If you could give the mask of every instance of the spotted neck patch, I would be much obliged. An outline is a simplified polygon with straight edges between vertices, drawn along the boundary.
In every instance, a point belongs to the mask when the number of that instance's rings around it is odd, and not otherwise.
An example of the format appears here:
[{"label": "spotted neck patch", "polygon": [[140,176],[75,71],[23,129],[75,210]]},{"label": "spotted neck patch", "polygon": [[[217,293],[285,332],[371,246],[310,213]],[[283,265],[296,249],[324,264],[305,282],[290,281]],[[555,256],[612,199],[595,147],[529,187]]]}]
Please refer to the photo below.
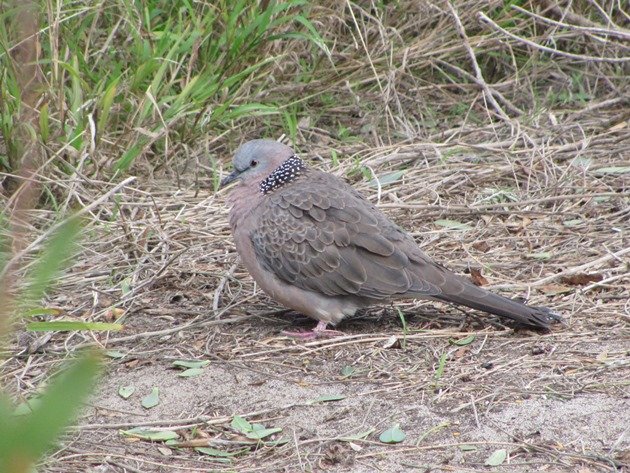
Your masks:
[{"label": "spotted neck patch", "polygon": [[279,188],[301,175],[306,169],[306,164],[296,155],[294,155],[285,161],[260,183],[260,189],[261,193],[266,194]]}]

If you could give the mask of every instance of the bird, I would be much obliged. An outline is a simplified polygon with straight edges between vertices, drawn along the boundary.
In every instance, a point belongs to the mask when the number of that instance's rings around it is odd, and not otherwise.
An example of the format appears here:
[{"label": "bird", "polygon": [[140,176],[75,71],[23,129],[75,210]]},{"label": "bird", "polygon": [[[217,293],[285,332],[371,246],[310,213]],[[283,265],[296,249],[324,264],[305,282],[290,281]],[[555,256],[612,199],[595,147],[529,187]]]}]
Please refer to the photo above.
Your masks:
[{"label": "bird", "polygon": [[243,143],[236,151],[232,160],[233,171],[220,182],[221,189],[236,181],[228,197],[230,207],[229,220],[237,252],[251,276],[267,295],[284,306],[319,321],[314,329],[308,332],[291,334],[308,338],[339,334],[333,328],[344,318],[370,306],[404,298],[419,298],[450,303],[490,313],[512,320],[516,325],[548,331],[551,323],[563,321],[559,315],[544,307],[533,307],[491,292],[454,273],[425,254],[410,235],[378,209],[358,191],[339,177],[309,166],[287,145],[268,139],[256,139]]}]

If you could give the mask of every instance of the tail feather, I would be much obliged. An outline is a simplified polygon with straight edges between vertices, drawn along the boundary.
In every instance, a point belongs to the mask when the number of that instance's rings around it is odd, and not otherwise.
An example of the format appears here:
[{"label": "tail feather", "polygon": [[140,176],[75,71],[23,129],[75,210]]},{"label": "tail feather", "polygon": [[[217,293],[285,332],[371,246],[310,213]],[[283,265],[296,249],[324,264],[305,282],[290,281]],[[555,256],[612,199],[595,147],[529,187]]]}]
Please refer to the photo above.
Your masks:
[{"label": "tail feather", "polygon": [[562,322],[562,318],[559,315],[544,307],[529,306],[521,302],[498,295],[476,286],[470,285],[466,285],[465,289],[457,294],[447,294],[443,293],[433,298],[446,302],[458,304],[511,319],[520,325],[547,330],[552,323]]}]

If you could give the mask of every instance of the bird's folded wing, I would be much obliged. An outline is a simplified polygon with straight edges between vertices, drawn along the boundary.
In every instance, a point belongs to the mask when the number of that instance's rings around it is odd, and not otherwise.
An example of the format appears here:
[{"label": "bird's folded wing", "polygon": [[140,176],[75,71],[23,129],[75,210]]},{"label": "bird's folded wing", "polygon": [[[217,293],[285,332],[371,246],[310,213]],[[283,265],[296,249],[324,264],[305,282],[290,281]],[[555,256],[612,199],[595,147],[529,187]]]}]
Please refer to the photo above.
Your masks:
[{"label": "bird's folded wing", "polygon": [[[440,283],[444,282],[439,270],[419,249],[411,237],[402,231],[348,185],[330,175],[313,172],[303,186],[296,184],[273,194],[259,207],[257,221],[251,237],[256,254],[262,266],[282,280],[298,287],[332,296],[355,296],[379,299],[407,293],[430,296],[441,294]],[[434,273],[430,278],[419,277],[418,265],[428,265],[428,271]]]}]

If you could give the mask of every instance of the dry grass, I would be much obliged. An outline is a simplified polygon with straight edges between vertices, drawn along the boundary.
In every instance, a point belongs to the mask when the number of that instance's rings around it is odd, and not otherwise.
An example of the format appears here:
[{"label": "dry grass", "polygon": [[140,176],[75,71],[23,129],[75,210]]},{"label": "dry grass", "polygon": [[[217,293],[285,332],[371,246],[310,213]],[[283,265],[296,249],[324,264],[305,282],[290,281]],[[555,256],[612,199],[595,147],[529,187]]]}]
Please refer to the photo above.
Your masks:
[{"label": "dry grass", "polygon": [[[261,92],[253,82],[243,95],[253,102],[290,96],[285,108],[300,106],[293,137],[303,157],[320,168],[345,177],[413,235],[426,252],[459,273],[480,269],[490,288],[552,308],[564,316],[568,324],[546,335],[504,329],[499,320],[446,306],[413,301],[375,309],[340,326],[347,336],[301,344],[280,335],[283,328],[303,322],[280,314],[239,265],[228,229],[223,192],[213,193],[216,177],[204,162],[210,152],[224,168],[236,143],[283,128],[281,123],[245,118],[225,136],[172,145],[171,167],[155,170],[148,160],[135,163],[139,177],[115,183],[96,177],[64,175],[57,169],[39,178],[61,196],[59,208],[80,208],[87,220],[80,255],[46,302],[65,318],[124,322],[124,333],[17,333],[2,364],[3,385],[19,399],[34,395],[66,357],[82,346],[95,345],[126,355],[108,362],[107,374],[75,430],[40,469],[49,471],[479,471],[493,450],[507,449],[511,471],[621,471],[629,468],[630,290],[628,174],[609,169],[629,166],[630,130],[628,123],[627,30],[617,26],[628,21],[614,4],[601,2],[599,16],[585,17],[578,8],[545,7],[503,10],[503,2],[465,1],[455,5],[408,2],[404,18],[393,9],[343,4],[314,11],[319,31],[330,41],[334,68],[320,66],[309,82],[290,81],[300,70],[300,49],[286,51],[287,58],[270,72],[275,86]],[[123,437],[117,432],[137,425],[175,429],[189,445],[207,445],[227,451],[245,450],[228,464],[186,448],[175,450]],[[229,426],[235,413],[283,430],[284,446],[257,446]],[[42,208],[31,213],[32,244],[27,248],[26,269],[58,212]],[[181,380],[170,367],[174,359],[211,359],[200,377]],[[398,447],[379,443],[377,435],[398,422],[408,438]],[[162,404],[146,412],[138,403],[153,385],[161,387]],[[346,396],[343,401],[311,405],[306,401],[335,392]],[[138,394],[126,401],[116,396],[119,385],[135,384]],[[459,347],[448,342],[474,334],[474,343]],[[440,219],[466,224],[466,230],[444,227]],[[348,441],[347,436],[373,429],[367,439]],[[386,175],[403,170],[399,180],[388,184]],[[533,44],[561,51],[550,56]],[[436,376],[441,359],[445,362],[443,374]]]}]

